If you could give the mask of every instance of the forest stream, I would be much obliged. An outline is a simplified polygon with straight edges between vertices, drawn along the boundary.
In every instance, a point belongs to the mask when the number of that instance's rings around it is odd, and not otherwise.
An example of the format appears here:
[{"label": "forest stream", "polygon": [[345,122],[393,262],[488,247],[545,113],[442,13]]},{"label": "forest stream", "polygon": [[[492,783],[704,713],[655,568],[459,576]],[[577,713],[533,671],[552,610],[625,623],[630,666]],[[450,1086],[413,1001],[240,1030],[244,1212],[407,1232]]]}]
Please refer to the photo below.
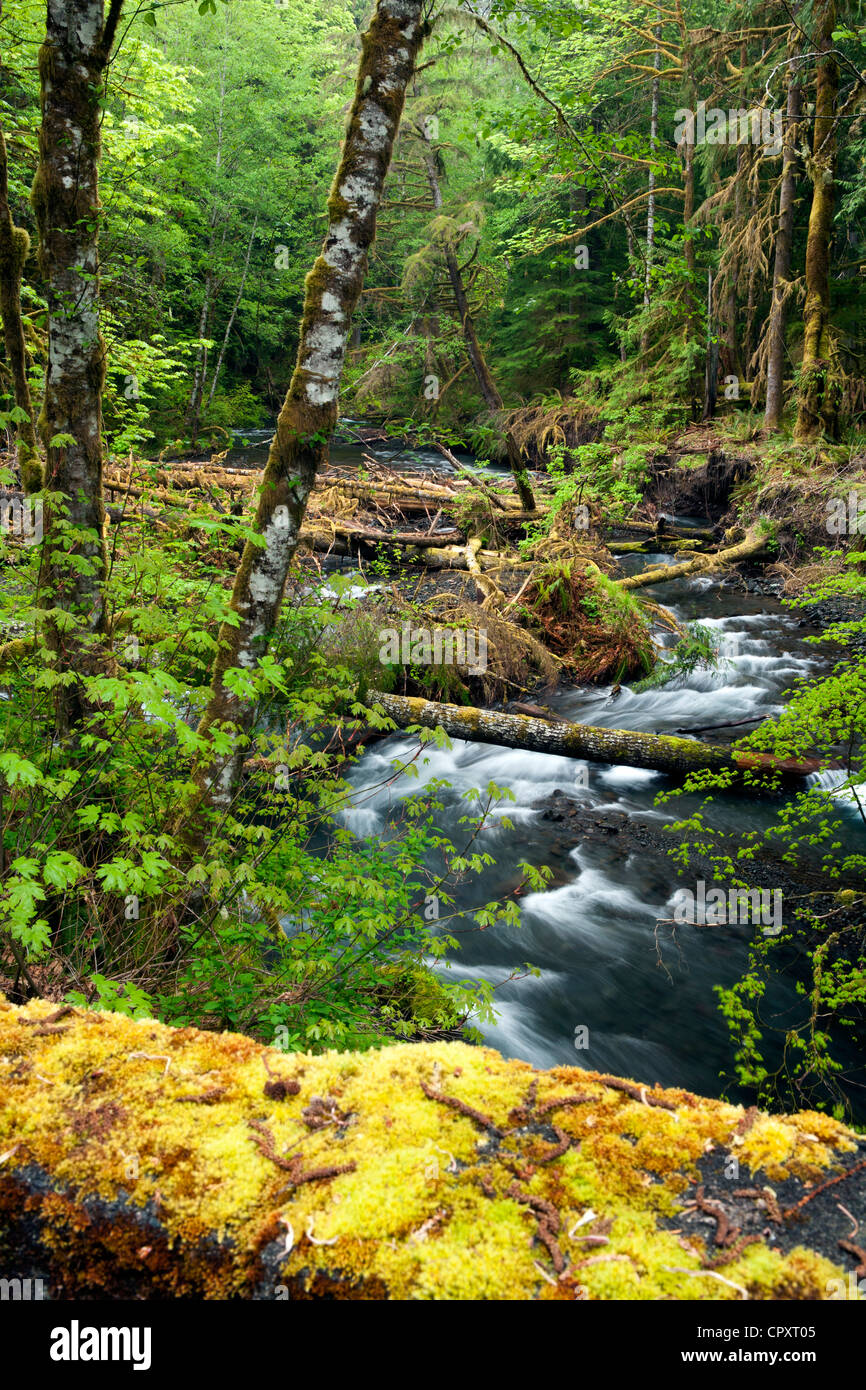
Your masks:
[{"label": "forest stream", "polygon": [[[429,746],[414,763],[418,775],[395,775],[394,764],[414,758],[418,741],[399,733],[371,747],[350,769],[355,804],[341,819],[359,838],[376,837],[399,816],[402,801],[440,780],[438,826],[459,848],[465,836],[466,793],[493,782],[513,794],[490,814],[475,847],[495,858],[493,866],[455,886],[455,912],[447,927],[462,936],[462,951],[446,966],[451,980],[485,980],[496,986],[496,1023],[480,1024],[484,1040],[503,1054],[542,1067],[576,1064],[715,1095],[732,1075],[732,1044],[713,989],[734,984],[746,965],[749,925],[683,926],[671,937],[672,896],[684,883],[659,841],[664,829],[699,805],[699,797],[681,798],[661,809],[654,804],[657,792],[673,783],[660,773],[624,766],[587,765],[564,757],[452,739],[449,752]],[[698,575],[655,586],[655,597],[682,623],[698,622],[720,638],[719,665],[638,694],[629,687],[563,687],[543,697],[547,705],[571,721],[661,734],[713,726],[712,741],[726,744],[748,731],[733,724],[781,712],[785,693],[798,679],[827,672],[829,649],[805,641],[819,630],[771,597],[726,587],[717,576]],[[502,923],[482,933],[462,914],[515,891],[521,859],[554,870],[549,888],[522,897],[520,929]],[[766,828],[776,808],[771,801],[732,795],[716,799],[712,822],[734,834]],[[366,444],[366,452],[405,470],[439,468],[442,462],[432,451]],[[776,980],[769,990],[766,1012],[781,1031],[800,1006],[792,983]],[[862,843],[862,826],[853,803],[832,801],[827,814],[843,817],[840,838],[847,853]],[[231,454],[233,463],[259,465],[267,431],[258,431]],[[674,554],[654,553],[621,557],[624,573],[677,562]],[[361,447],[343,440],[332,449],[333,463],[361,465]],[[842,775],[826,771],[809,777],[831,790]],[[568,826],[572,807],[579,809],[579,829]],[[527,962],[541,970],[538,976],[518,973]],[[676,639],[657,628],[656,638],[666,646]],[[706,518],[689,516],[678,521],[699,526]],[[859,1114],[857,1085],[847,1092]],[[732,1097],[746,1095],[731,1084]]]},{"label": "forest stream", "polygon": [[244,1324],[244,1302],[630,1302],[629,1317],[579,1314],[623,1374],[714,1361],[813,1362],[825,1382],[854,1344],[818,1303],[866,1300],[866,31],[862,4],[457,0],[0,0],[0,1310],[14,1302],[33,1364],[123,1361],[160,1376],[223,1378],[226,1336],[282,1369],[291,1310]]}]

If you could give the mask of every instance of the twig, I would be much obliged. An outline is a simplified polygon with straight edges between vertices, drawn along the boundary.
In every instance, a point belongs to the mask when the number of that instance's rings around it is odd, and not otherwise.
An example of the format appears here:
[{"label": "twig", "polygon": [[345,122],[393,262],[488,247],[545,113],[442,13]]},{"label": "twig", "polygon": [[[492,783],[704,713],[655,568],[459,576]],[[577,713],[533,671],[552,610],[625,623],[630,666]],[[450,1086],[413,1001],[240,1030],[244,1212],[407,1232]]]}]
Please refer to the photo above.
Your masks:
[{"label": "twig", "polygon": [[854,1239],[859,1231],[859,1222],[847,1208],[840,1203],[836,1203],[837,1206],[852,1223],[853,1229],[849,1234],[849,1239]]},{"label": "twig", "polygon": [[711,1277],[734,1289],[742,1295],[743,1300],[749,1300],[749,1294],[743,1286],[739,1285],[710,1269],[696,1271],[678,1267],[663,1267],[665,1272],[679,1273],[691,1277]]},{"label": "twig", "polygon": [[866,1250],[847,1239],[840,1239],[838,1242],[839,1247],[849,1253],[856,1257],[859,1263],[854,1272],[857,1278],[866,1278]]},{"label": "twig", "polygon": [[151,1054],[144,1052],[133,1052],[126,1055],[128,1059],[138,1058],[143,1059],[164,1061],[166,1065],[164,1069],[163,1076],[167,1076],[171,1062],[171,1057],[164,1054]]},{"label": "twig", "polygon": [[492,1119],[455,1097],[448,1096],[430,1087],[423,1080],[419,1083],[425,1095],[430,1099],[454,1109],[466,1117],[471,1119],[497,1137],[502,1137],[502,1132]]},{"label": "twig", "polygon": [[839,1183],[848,1179],[856,1173],[866,1169],[866,1158],[847,1170],[842,1174],[825,1182],[812,1190],[791,1207],[783,1211],[782,1215],[786,1220],[803,1208],[806,1204],[825,1191]]},{"label": "twig", "polygon": [[610,1088],[624,1092],[642,1103],[675,1112],[678,1106],[674,1103],[648,1093],[646,1088],[616,1077],[604,1075],[594,1078],[597,1082]]}]

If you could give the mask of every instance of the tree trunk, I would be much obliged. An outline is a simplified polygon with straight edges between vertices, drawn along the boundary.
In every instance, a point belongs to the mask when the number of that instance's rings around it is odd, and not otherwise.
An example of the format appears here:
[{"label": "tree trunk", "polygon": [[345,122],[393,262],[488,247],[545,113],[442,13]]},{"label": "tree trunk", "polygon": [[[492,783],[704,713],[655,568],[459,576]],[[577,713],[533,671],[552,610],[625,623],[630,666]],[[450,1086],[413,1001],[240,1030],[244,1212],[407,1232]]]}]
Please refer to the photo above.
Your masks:
[{"label": "tree trunk", "polygon": [[[684,254],[687,270],[685,339],[688,344],[696,344],[698,332],[698,318],[696,288],[696,258],[695,229],[693,222],[695,211],[695,140],[686,140],[684,152],[684,201],[683,210]],[[692,417],[696,417],[700,398],[699,369],[693,366],[689,373],[690,406]],[[690,88],[692,110],[696,110],[696,89],[693,81]]]},{"label": "tree trunk", "polygon": [[[481,348],[470,312],[468,300],[456,253],[451,245],[444,241],[442,248],[468,355],[481,395],[490,412],[502,412],[504,403]],[[535,510],[535,501],[528,474],[512,431],[506,430],[505,441],[508,460],[523,508],[530,511]],[[424,162],[434,207],[438,212],[442,206],[442,197],[435,156],[429,136],[422,125],[415,128],[424,144]]]},{"label": "tree trunk", "polygon": [[[646,240],[646,261],[644,273],[644,308],[648,310],[651,300],[651,285],[655,235],[655,170],[651,164],[648,176],[647,221]],[[654,157],[658,141],[658,130],[660,83],[659,73],[661,56],[658,44],[661,38],[661,25],[657,24],[654,29],[654,37],[656,41],[653,64],[655,75],[653,79],[651,93],[650,138],[650,155]],[[649,345],[649,333],[645,328],[641,341],[641,351],[645,353]]]},{"label": "tree trunk", "polygon": [[213,398],[227,346],[243,293],[248,273],[252,248],[258,220],[258,214],[256,214],[250,235],[240,284],[234,304],[228,320],[212,378],[207,402],[208,408]]},{"label": "tree trunk", "polygon": [[784,400],[785,350],[785,305],[791,273],[791,254],[794,247],[794,197],[796,190],[795,160],[796,156],[796,129],[801,111],[801,94],[795,72],[792,67],[788,75],[787,126],[781,161],[781,188],[778,194],[778,231],[776,235],[776,258],[773,265],[773,301],[770,305],[770,317],[767,323],[767,396],[763,421],[766,430],[779,430]]},{"label": "tree trunk", "polygon": [[[204,294],[199,323],[199,340],[206,338],[212,304],[219,287],[213,270],[216,230],[219,219],[218,190],[222,161],[227,61],[224,55],[220,75],[220,90],[217,120],[217,145],[215,159],[213,200],[208,221],[209,233],[207,269],[205,275]],[[189,432],[191,445],[195,448],[204,389],[207,374],[208,348],[201,341],[197,353],[192,387],[187,409],[186,426]]]},{"label": "tree trunk", "polygon": [[618,581],[620,588],[629,590],[644,587],[693,574],[714,572],[728,565],[758,554],[765,548],[768,537],[762,533],[751,533],[742,541],[728,548],[709,555],[699,555],[681,564],[650,569]]},{"label": "tree trunk", "polygon": [[196,445],[199,420],[201,409],[207,365],[208,350],[206,345],[200,341],[206,338],[208,328],[214,282],[209,269],[205,276],[204,292],[199,324],[199,335],[200,345],[197,351],[196,361],[190,398],[187,409],[186,424],[192,447]]},{"label": "tree trunk", "polygon": [[449,736],[469,741],[524,749],[599,763],[649,769],[680,777],[699,770],[734,771],[759,770],[799,780],[819,769],[818,759],[795,762],[760,753],[733,753],[728,747],[702,743],[695,740],[573,723],[564,720],[550,721],[502,712],[442,703],[370,690],[365,698],[370,708],[377,704],[400,729],[415,726],[443,729]]},{"label": "tree trunk", "polygon": [[[737,311],[738,299],[738,286],[741,272],[742,258],[738,252],[732,257],[728,270],[728,285],[726,298],[725,327],[726,373],[733,375],[739,380],[744,374],[741,366],[739,345],[740,339]],[[745,147],[737,146],[737,170],[734,201],[734,235],[740,235],[744,222],[746,198],[745,173],[746,164]],[[743,42],[740,49],[740,68],[744,73],[747,65],[747,45]],[[741,83],[738,103],[741,108],[745,105],[745,87]]]},{"label": "tree trunk", "polygon": [[26,419],[17,421],[17,453],[22,485],[26,493],[37,491],[42,487],[42,473],[33,418],[31,397],[27,377],[27,357],[21,313],[20,294],[23,267],[30,248],[30,239],[26,229],[14,227],[8,201],[7,153],[4,135],[0,129],[0,305],[6,353],[13,384],[15,405],[26,414]]},{"label": "tree trunk", "polygon": [[832,375],[830,328],[830,259],[835,201],[836,111],[839,75],[832,37],[836,22],[836,0],[824,0],[815,13],[814,45],[820,56],[816,71],[815,113],[812,156],[809,171],[814,185],[806,252],[806,300],[804,314],[804,343],[800,377],[798,415],[794,438],[800,441],[814,439],[824,430],[832,437],[836,435],[838,420],[838,386]]},{"label": "tree trunk", "polygon": [[717,382],[719,358],[719,344],[714,334],[712,309],[713,303],[713,277],[711,269],[708,273],[707,294],[707,338],[703,422],[706,423],[715,417],[717,403]]},{"label": "tree trunk", "polygon": [[265,545],[246,544],[231,598],[237,624],[223,624],[209,703],[199,727],[202,734],[228,733],[225,743],[196,772],[201,791],[216,807],[227,807],[239,783],[244,753],[255,712],[255,699],[239,693],[227,676],[228,671],[253,672],[266,650],[281,608],[289,566],[296,550],[308,500],[318,469],[327,459],[330,438],[338,417],[338,399],[351,317],[362,288],[380,200],[409,82],[428,26],[422,16],[424,0],[379,0],[370,28],[364,36],[355,94],[340,162],[328,202],[329,228],[321,254],[308,277],[296,367],[278,421],[263,479],[254,527]]},{"label": "tree trunk", "polygon": [[797,130],[801,106],[801,91],[793,66],[789,71],[786,114],[787,122],[782,158],[783,166],[779,205],[779,225],[776,239],[772,299],[768,323],[767,380],[764,425],[767,431],[776,431],[780,426],[783,403],[784,362],[786,303],[792,260],[796,182],[795,167]]},{"label": "tree trunk", "polygon": [[101,110],[104,76],[123,2],[113,0],[105,23],[103,0],[48,0],[46,40],[39,52],[42,121],[39,138],[39,159],[32,195],[39,232],[39,260],[46,287],[49,318],[49,347],[43,410],[38,424],[46,450],[46,488],[64,495],[63,508],[52,508],[48,528],[49,555],[46,578],[50,604],[64,610],[75,622],[49,628],[49,639],[57,655],[57,672],[74,672],[78,679],[71,685],[58,687],[58,721],[62,732],[74,726],[90,708],[82,680],[98,671],[104,658],[106,553],[103,537],[104,520],[101,398],[105,373],[105,351],[99,328],[98,181]]}]

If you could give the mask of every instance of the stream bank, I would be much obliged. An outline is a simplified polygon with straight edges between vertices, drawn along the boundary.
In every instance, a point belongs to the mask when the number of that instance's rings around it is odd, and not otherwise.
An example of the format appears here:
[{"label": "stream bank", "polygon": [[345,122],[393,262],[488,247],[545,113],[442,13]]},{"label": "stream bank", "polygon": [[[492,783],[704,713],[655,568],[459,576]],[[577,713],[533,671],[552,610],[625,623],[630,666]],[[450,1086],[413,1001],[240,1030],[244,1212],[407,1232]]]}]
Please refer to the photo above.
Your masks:
[{"label": "stream bank", "polygon": [[[484,1039],[505,1055],[546,1067],[575,1061],[647,1080],[739,1095],[731,1079],[731,1045],[714,991],[737,980],[747,959],[751,927],[735,924],[720,928],[685,927],[657,953],[657,923],[670,919],[674,894],[682,883],[666,851],[671,823],[698,802],[688,797],[663,810],[655,805],[655,794],[671,784],[660,775],[627,767],[578,766],[567,758],[454,741],[450,750],[426,750],[419,784],[441,779],[450,785],[439,825],[456,839],[462,796],[493,781],[511,794],[482,833],[478,844],[497,861],[481,878],[456,889],[459,915],[451,927],[467,934],[447,973],[458,980],[481,977],[494,985],[527,962],[541,971],[504,984],[496,993],[498,1020],[482,1027]],[[555,712],[579,722],[659,733],[773,715],[784,707],[784,693],[797,678],[818,676],[828,658],[804,640],[820,630],[769,596],[719,586],[711,577],[699,576],[658,586],[657,597],[681,622],[699,621],[717,634],[723,658],[717,671],[701,670],[668,686],[639,693],[629,687],[561,688],[545,699]],[[392,781],[391,761],[409,756],[414,742],[397,734],[369,751],[353,769],[354,809],[346,813],[346,825],[358,835],[377,835],[400,811],[401,799],[420,790],[416,779]],[[477,931],[466,914],[486,900],[514,892],[521,878],[517,859],[552,866],[555,877],[546,891],[527,894],[521,901],[521,926]],[[733,835],[768,824],[775,807],[745,796],[730,796],[715,805],[714,821]],[[779,980],[766,1004],[783,1038],[785,1025],[797,1015],[798,999],[791,985]],[[809,874],[764,865],[755,880],[786,893],[809,884]],[[863,833],[849,808],[831,806],[843,818],[843,842],[854,846]],[[851,1054],[851,1100],[856,1104],[863,1063]],[[662,554],[628,558],[624,566],[672,562]],[[718,741],[737,738],[738,728],[712,734]]]}]

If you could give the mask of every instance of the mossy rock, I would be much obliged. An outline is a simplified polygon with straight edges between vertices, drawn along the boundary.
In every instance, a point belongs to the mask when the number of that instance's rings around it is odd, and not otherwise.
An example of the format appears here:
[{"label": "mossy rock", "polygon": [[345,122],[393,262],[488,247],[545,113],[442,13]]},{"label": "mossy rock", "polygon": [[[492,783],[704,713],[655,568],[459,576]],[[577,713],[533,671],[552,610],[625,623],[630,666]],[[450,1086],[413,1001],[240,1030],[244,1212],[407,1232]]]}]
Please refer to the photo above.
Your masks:
[{"label": "mossy rock", "polygon": [[377,991],[377,1005],[383,1010],[386,1023],[398,1019],[411,1026],[411,1036],[429,1037],[433,1034],[441,1036],[460,1029],[466,1015],[444,989],[433,971],[412,961],[398,961],[378,968],[379,987]]},{"label": "mossy rock", "polygon": [[0,999],[0,1273],[45,1278],[51,1297],[134,1297],[428,1299],[825,1299],[847,1272],[807,1243],[773,1250],[763,1235],[714,1246],[711,1222],[684,1242],[679,1214],[708,1154],[738,1159],[744,1189],[753,1170],[808,1193],[852,1164],[859,1138],[842,1124],[816,1112],[774,1117],[677,1089],[652,1089],[570,1066],[544,1071],[462,1043],[406,1044],[360,1054],[282,1054],[241,1035],[211,1033],[35,1001],[20,1009]]}]

